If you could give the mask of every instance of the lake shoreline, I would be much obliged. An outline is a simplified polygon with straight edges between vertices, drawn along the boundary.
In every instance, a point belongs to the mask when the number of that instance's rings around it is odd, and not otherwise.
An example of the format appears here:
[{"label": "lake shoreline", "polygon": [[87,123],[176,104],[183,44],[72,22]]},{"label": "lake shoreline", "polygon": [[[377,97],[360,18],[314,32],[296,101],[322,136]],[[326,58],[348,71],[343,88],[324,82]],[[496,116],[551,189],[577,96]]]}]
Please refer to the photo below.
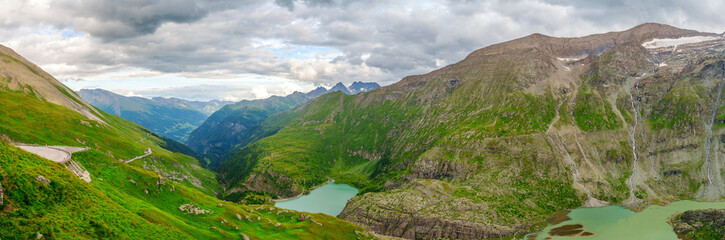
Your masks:
[{"label": "lake shoreline", "polygon": [[327,182],[327,183],[316,188],[306,195],[286,201],[281,201],[275,202],[275,206],[279,208],[311,213],[321,213],[336,217],[342,212],[350,199],[359,193],[358,189],[346,184],[336,184],[333,179]]},{"label": "lake shoreline", "polygon": [[[290,200],[298,198],[303,196],[307,194],[303,193],[305,192],[301,193],[296,196],[287,198],[278,199],[274,199],[272,200],[276,203],[277,202]],[[309,193],[313,190],[328,184],[331,182],[334,182],[334,179],[330,179],[324,183],[313,187],[309,189]]]},{"label": "lake shoreline", "polygon": [[[537,232],[527,234],[527,239],[545,239],[549,237],[557,238],[561,236],[555,229],[570,225],[582,225],[581,231],[571,236],[567,236],[567,239],[575,239],[585,237],[590,240],[605,239],[617,239],[650,236],[648,237],[658,236],[650,239],[669,239],[676,240],[677,236],[672,226],[668,223],[670,218],[678,213],[690,210],[709,209],[725,209],[725,202],[703,202],[688,200],[679,200],[660,205],[656,203],[640,209],[631,209],[621,205],[613,205],[596,208],[582,208],[570,209],[553,215],[550,219],[559,221],[549,221],[547,226]],[[567,212],[564,218],[562,213]]]}]

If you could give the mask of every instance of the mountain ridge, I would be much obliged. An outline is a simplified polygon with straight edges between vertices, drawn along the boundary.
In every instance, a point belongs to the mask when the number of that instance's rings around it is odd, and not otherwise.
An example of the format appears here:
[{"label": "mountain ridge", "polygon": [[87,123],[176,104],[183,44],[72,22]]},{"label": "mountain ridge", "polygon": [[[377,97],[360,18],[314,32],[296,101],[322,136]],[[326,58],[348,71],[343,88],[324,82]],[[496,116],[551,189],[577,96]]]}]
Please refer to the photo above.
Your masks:
[{"label": "mountain ridge", "polygon": [[215,100],[206,102],[198,101],[190,101],[177,98],[167,98],[155,97],[151,99],[139,97],[130,97],[124,96],[102,89],[81,89],[77,94],[91,104],[103,110],[146,127],[165,136],[180,142],[185,142],[191,132],[203,123],[204,120],[214,112],[224,106],[233,102]]}]

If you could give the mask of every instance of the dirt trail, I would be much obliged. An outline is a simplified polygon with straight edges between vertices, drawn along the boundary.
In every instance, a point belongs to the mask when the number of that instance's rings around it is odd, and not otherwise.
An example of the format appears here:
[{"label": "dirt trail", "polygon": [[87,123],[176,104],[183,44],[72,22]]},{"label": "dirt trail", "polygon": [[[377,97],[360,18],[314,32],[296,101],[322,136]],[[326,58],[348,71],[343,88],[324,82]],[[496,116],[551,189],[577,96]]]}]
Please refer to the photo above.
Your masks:
[{"label": "dirt trail", "polygon": [[152,154],[152,152],[150,148],[147,148],[147,150],[145,150],[143,155],[137,156],[133,158],[129,159],[123,160],[124,163],[129,163],[135,160],[146,157]]}]

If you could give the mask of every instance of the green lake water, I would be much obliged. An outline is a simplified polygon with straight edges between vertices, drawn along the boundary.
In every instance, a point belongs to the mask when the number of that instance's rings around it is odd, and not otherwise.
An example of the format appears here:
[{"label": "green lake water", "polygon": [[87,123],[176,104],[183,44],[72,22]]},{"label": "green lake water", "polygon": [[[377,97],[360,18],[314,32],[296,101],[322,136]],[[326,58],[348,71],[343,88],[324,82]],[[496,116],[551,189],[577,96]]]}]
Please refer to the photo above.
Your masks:
[{"label": "green lake water", "polygon": [[313,213],[322,213],[333,216],[337,216],[341,213],[349,199],[356,195],[359,191],[355,188],[346,184],[335,184],[333,181],[327,184],[313,190],[308,195],[304,195],[293,199],[275,202],[275,206],[281,208]]},{"label": "green lake water", "polygon": [[689,210],[702,209],[725,209],[725,202],[706,202],[684,201],[676,201],[667,206],[651,206],[641,212],[635,212],[619,206],[612,206],[596,208],[584,208],[574,209],[567,215],[572,219],[556,225],[549,225],[542,231],[536,239],[542,239],[549,236],[546,234],[553,228],[571,224],[582,224],[585,231],[594,233],[594,236],[582,237],[552,237],[552,239],[573,239],[573,238],[590,240],[607,239],[632,239],[645,240],[649,239],[658,240],[676,240],[678,239],[672,228],[667,222],[669,217],[677,213]]}]

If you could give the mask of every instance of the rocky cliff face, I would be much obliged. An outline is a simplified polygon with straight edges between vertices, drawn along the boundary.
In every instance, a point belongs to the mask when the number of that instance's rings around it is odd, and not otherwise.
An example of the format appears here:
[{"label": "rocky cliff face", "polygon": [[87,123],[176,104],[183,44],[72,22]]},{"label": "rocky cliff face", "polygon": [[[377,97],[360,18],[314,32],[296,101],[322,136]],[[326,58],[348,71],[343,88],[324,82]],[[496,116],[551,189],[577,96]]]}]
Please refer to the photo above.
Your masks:
[{"label": "rocky cliff face", "polygon": [[[426,74],[406,77],[399,82],[372,92],[348,96],[341,94],[325,95],[284,116],[289,119],[275,134],[249,145],[236,154],[220,168],[229,186],[243,186],[253,173],[272,171],[290,178],[288,189],[306,188],[330,178],[361,188],[361,194],[349,201],[340,217],[383,234],[408,238],[476,238],[502,236],[518,236],[541,229],[549,215],[563,209],[612,203],[634,208],[681,199],[720,199],[725,191],[722,174],[725,149],[720,140],[725,131],[722,90],[725,85],[725,41],[720,35],[680,29],[660,24],[646,24],[628,30],[576,38],[556,38],[537,34],[477,50],[460,62]],[[271,190],[279,196],[286,196],[291,191]]]}]

